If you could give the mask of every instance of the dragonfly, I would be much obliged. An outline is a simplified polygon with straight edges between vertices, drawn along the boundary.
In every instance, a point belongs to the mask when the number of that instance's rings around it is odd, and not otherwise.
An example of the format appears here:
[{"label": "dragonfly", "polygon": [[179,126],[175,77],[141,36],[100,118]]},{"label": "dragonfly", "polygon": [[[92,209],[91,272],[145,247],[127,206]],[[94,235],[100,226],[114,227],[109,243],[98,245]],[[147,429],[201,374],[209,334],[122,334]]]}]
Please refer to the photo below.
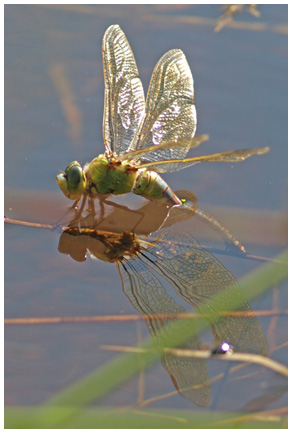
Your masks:
[{"label": "dragonfly", "polygon": [[83,196],[102,200],[112,194],[119,195],[131,192],[150,200],[164,200],[171,206],[183,205],[182,201],[158,173],[176,172],[201,162],[238,162],[255,155],[265,154],[269,151],[268,147],[229,151],[201,156],[186,158],[189,148],[195,148],[208,139],[206,134],[195,137],[197,123],[196,108],[194,102],[194,88],[192,74],[184,53],[179,49],[173,49],[164,54],[157,64],[152,75],[146,100],[134,56],[126,36],[118,25],[112,25],[106,31],[102,42],[103,65],[105,84],[105,92],[103,126],[103,135],[106,153],[99,155],[82,168],[79,162],[73,161],[56,178],[58,185],[67,198],[78,201]]},{"label": "dragonfly", "polygon": [[[218,352],[217,346],[229,345],[235,351],[267,355],[267,346],[265,338],[256,318],[241,290],[235,277],[215,256],[201,246],[197,240],[188,233],[170,230],[163,232],[158,237],[138,236],[131,232],[115,233],[87,228],[69,227],[62,233],[58,247],[59,253],[68,254],[77,261],[85,261],[89,254],[92,259],[116,264],[121,280],[123,291],[133,306],[143,317],[155,344],[159,347],[170,347],[174,342],[176,325],[179,330],[179,335],[187,333],[189,329],[196,329],[196,322],[189,311],[179,304],[166,288],[167,283],[183,301],[187,303],[199,313],[204,312],[212,330],[215,350],[210,351],[210,356]],[[163,352],[161,359],[162,365],[170,376],[178,392],[185,398],[200,406],[209,405],[210,385],[207,369],[207,359],[202,359],[177,356],[173,353]],[[227,297],[236,299],[238,304],[237,315],[220,315],[209,301],[221,292]],[[200,350],[204,347],[198,335],[193,335],[184,342],[180,342],[179,347],[190,350]],[[187,317],[187,322],[181,321]],[[202,309],[203,304],[207,309]]]}]

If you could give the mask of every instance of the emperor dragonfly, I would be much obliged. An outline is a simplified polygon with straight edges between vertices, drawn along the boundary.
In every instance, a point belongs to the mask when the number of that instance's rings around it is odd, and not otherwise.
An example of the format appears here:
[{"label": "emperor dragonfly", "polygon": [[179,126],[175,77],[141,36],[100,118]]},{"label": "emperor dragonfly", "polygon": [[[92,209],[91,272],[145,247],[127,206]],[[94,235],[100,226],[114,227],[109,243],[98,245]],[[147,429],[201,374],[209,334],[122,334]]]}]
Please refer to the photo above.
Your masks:
[{"label": "emperor dragonfly", "polygon": [[133,53],[123,32],[118,25],[111,25],[105,33],[102,47],[105,84],[105,97],[103,127],[103,133],[106,151],[83,167],[76,161],[71,162],[63,172],[57,176],[57,182],[62,191],[69,199],[78,200],[85,194],[94,197],[104,198],[110,194],[118,195],[132,192],[150,200],[163,198],[171,205],[181,205],[182,201],[176,195],[158,173],[177,171],[204,161],[218,161],[235,162],[244,160],[250,156],[269,152],[268,147],[232,151],[190,158],[185,158],[190,148],[196,147],[209,137],[205,135],[194,137],[197,123],[194,96],[193,77],[184,53],[179,49],[170,50],[159,60],[153,72],[146,100]]}]

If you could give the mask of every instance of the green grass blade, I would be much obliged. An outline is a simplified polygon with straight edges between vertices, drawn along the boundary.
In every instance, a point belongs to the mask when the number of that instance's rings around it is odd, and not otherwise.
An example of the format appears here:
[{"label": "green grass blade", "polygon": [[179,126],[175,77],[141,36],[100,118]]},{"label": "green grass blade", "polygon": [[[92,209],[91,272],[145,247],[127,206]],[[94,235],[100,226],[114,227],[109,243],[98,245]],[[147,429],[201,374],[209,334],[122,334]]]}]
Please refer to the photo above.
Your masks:
[{"label": "green grass blade", "polygon": [[[112,409],[102,408],[88,408],[81,410],[73,419],[68,416],[61,427],[70,429],[74,428],[93,429],[109,428],[113,429],[156,428],[196,429],[201,428],[218,429],[229,429],[239,428],[243,429],[260,428],[262,429],[287,428],[285,415],[277,415],[267,411],[260,413],[236,413],[203,411],[191,411],[174,409],[136,410],[121,408]],[[59,418],[62,411],[66,412],[65,408],[48,407],[40,409],[28,407],[26,408],[12,408],[6,409],[5,420],[5,428],[50,428],[52,425],[51,420]]]}]

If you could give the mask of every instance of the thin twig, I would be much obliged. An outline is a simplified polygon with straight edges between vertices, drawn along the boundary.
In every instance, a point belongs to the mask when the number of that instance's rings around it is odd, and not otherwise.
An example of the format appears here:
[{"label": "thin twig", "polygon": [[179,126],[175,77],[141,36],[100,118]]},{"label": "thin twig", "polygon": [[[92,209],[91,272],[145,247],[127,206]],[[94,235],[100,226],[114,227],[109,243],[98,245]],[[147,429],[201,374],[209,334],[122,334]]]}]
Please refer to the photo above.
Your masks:
[{"label": "thin twig", "polygon": [[[220,354],[213,355],[209,350],[192,350],[172,348],[164,348],[164,353],[172,354],[178,357],[186,357],[193,358],[206,359],[215,358],[220,360],[227,361],[247,362],[262,365],[288,378],[288,368],[282,364],[276,361],[261,355],[250,353],[244,353]],[[150,351],[143,348],[127,346],[109,345],[103,345],[99,347],[105,350],[138,353],[145,353]]]}]

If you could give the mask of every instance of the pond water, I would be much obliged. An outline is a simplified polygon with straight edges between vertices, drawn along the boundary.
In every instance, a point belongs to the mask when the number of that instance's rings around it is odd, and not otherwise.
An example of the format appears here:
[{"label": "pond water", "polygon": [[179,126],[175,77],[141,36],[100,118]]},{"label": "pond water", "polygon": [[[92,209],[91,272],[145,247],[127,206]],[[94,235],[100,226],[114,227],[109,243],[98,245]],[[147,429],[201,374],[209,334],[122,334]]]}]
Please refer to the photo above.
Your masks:
[{"label": "pond water", "polygon": [[[270,153],[252,158],[239,164],[208,163],[163,176],[174,191],[188,188],[197,195],[199,208],[213,215],[241,240],[249,254],[271,259],[286,246],[287,176],[287,5],[264,5],[259,8],[261,16],[256,18],[246,13],[235,17],[235,24],[213,32],[221,9],[211,5],[102,5],[62,6],[5,5],[5,216],[12,219],[45,224],[68,223],[67,209],[70,203],[60,192],[55,181],[57,172],[75,159],[83,164],[104,151],[102,131],[103,97],[104,89],[101,46],[103,34],[110,24],[119,24],[124,31],[133,50],[146,93],[155,62],[169,49],[180,48],[185,52],[194,77],[195,99],[198,115],[198,134],[208,133],[211,139],[190,155],[197,155],[243,148],[270,146]],[[123,292],[119,275],[114,264],[92,259],[77,261],[67,254],[60,254],[60,231],[12,224],[5,224],[5,318],[51,318],[138,315],[137,311]],[[133,345],[149,335],[147,327],[139,318],[135,321],[96,323],[73,323],[16,325],[6,324],[5,331],[5,399],[7,405],[34,405],[44,402],[62,389],[114,357],[114,353],[101,349],[102,345]],[[258,369],[257,374],[239,382],[232,378],[224,383],[217,381],[211,387],[209,407],[225,410],[260,410],[283,407],[287,404],[284,378],[268,370]],[[191,400],[181,398],[163,365],[158,362],[144,374],[145,388],[141,401],[171,393],[171,397],[154,400],[149,407],[199,409]],[[273,359],[286,364],[287,314],[261,316],[257,318],[267,341],[269,353]],[[172,228],[187,232],[212,251],[216,248],[224,251],[224,242],[216,230],[195,217],[176,224]],[[249,304],[254,311],[275,310],[286,313],[287,289],[284,283]],[[105,398],[101,405],[130,405],[137,401],[141,384],[136,377]],[[247,260],[235,254],[218,254],[217,258],[237,279],[262,263],[258,260]],[[144,203],[128,195],[119,198],[118,203],[136,209]],[[213,360],[208,363],[208,377],[213,378],[222,371],[222,364]],[[101,229],[110,230],[114,228],[112,219]],[[210,332],[205,334],[205,344],[211,344]],[[175,299],[179,305],[187,307],[179,296]],[[247,369],[241,375],[253,373]]]}]

